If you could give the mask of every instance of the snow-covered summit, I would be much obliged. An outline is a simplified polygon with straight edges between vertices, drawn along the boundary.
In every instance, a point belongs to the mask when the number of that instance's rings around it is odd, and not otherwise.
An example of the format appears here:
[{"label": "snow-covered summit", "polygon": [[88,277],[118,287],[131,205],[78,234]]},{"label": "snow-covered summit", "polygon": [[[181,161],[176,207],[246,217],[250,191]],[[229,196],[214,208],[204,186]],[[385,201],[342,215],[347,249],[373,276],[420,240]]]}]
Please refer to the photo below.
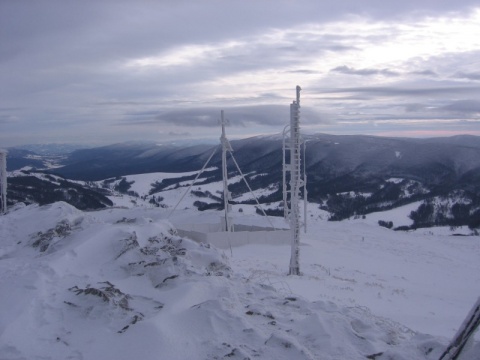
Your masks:
[{"label": "snow-covered summit", "polygon": [[[393,280],[392,273],[404,274],[404,267],[418,267],[417,262],[432,243],[417,243],[418,258],[408,259],[411,241],[399,246],[386,238],[379,248],[378,235],[387,236],[387,230],[378,227],[364,232],[368,239],[361,239],[350,230],[337,228],[335,242],[316,241],[318,226],[302,245],[304,254],[303,277],[286,278],[282,269],[289,250],[288,246],[251,245],[234,249],[232,255],[178,236],[161,208],[107,209],[94,212],[83,212],[65,203],[55,203],[47,206],[18,206],[0,219],[0,359],[326,359],[437,359],[449,339],[419,333],[366,307],[342,294],[367,298],[364,292],[372,290],[395,304],[399,297],[411,307],[424,299],[417,294],[413,301],[411,289],[419,288],[412,278]],[[400,257],[407,263],[395,270],[386,268],[375,276],[367,265],[359,266],[359,260],[367,252],[376,257],[384,256],[392,264]],[[441,262],[458,267],[466,257],[460,250]],[[362,241],[365,252],[345,250]],[[468,360],[480,354],[478,342],[470,351]],[[439,263],[439,253],[430,249],[430,262]],[[351,258],[349,264],[338,260],[340,254]],[[324,230],[330,235],[336,223],[330,223]],[[478,270],[478,265],[465,263],[465,269]],[[478,250],[468,239],[460,244]],[[428,309],[410,310],[412,314],[428,313]],[[403,288],[394,293],[389,291],[401,283]],[[466,281],[479,278],[474,274],[466,277]],[[327,255],[331,262],[323,262]],[[321,260],[319,250],[325,255]]]}]

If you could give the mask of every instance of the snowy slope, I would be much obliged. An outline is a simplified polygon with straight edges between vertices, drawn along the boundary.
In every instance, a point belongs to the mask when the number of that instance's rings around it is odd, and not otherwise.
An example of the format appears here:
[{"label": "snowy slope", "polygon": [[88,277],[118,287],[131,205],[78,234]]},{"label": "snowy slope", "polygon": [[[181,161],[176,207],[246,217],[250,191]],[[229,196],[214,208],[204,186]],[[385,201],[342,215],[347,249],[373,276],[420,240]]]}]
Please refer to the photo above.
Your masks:
[{"label": "snowy slope", "polygon": [[[302,239],[301,262],[303,277],[286,277],[290,248],[286,246],[249,245],[224,253],[177,236],[170,222],[165,219],[169,209],[138,207],[82,212],[63,202],[46,206],[18,206],[0,219],[0,359],[246,359],[437,359],[478,295],[480,280],[480,244],[477,237],[421,236],[414,233],[399,233],[365,223],[323,221],[312,207],[309,231]],[[480,346],[477,342],[464,359],[480,358]],[[195,214],[192,210],[180,210],[171,221]]]},{"label": "snowy slope", "polygon": [[[134,175],[129,175],[125,176],[126,180],[133,183],[130,190],[137,192],[141,196],[148,195],[150,190],[152,189],[152,184],[158,181],[159,182],[164,179],[177,178],[185,176],[194,175],[198,173],[198,171],[193,172],[177,173],[154,173]],[[210,168],[205,170],[207,171],[215,168]]]},{"label": "snowy slope", "polygon": [[369,223],[373,225],[377,225],[379,221],[390,221],[393,223],[393,227],[404,226],[409,226],[413,224],[413,220],[409,216],[411,212],[417,210],[419,206],[424,202],[421,201],[417,201],[412,203],[389,210],[379,212],[375,212],[365,215],[365,219],[361,219],[361,221],[356,222],[365,222]]},{"label": "snowy slope", "polygon": [[347,306],[367,307],[374,313],[401,323],[414,330],[445,337],[452,337],[464,317],[479,295],[480,281],[480,243],[478,237],[458,237],[434,235],[406,234],[364,224],[324,222],[321,226],[312,223],[308,235],[302,235],[301,260],[302,277],[284,277],[288,269],[289,246],[273,248],[261,245],[251,245],[234,249],[231,262],[234,271],[245,271],[245,277],[267,276],[269,282],[279,284],[279,289],[288,289],[311,300],[326,300]]}]

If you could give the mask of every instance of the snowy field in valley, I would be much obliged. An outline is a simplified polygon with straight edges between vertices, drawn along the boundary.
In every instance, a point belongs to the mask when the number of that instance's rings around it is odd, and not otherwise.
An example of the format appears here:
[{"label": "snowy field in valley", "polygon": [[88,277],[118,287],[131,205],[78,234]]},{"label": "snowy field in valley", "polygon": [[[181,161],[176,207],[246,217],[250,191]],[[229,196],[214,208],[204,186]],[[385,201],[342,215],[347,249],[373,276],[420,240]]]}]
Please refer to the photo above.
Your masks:
[{"label": "snowy field in valley", "polygon": [[[328,214],[309,203],[307,234],[302,233],[300,260],[302,276],[287,276],[291,248],[286,245],[248,245],[221,251],[175,236],[175,225],[188,222],[219,222],[220,212],[197,212],[191,205],[197,198],[189,193],[169,220],[170,210],[182,195],[184,187],[160,193],[167,208],[157,208],[127,196],[117,197],[117,208],[91,212],[82,212],[64,203],[42,206],[16,207],[0,219],[0,359],[255,359],[437,359],[480,294],[480,238],[476,236],[453,236],[449,228],[435,228],[406,232],[397,232],[378,226],[378,220],[392,221],[396,224],[408,223],[409,207],[369,215],[364,219],[327,222]],[[265,218],[257,215],[253,205],[238,205],[233,208],[234,222],[267,226]],[[464,359],[480,358],[479,335]],[[150,178],[133,189],[147,191]],[[456,229],[455,233],[469,233],[469,229]],[[281,225],[283,220],[275,217],[275,225]],[[209,191],[215,192],[215,185],[209,185]]]}]

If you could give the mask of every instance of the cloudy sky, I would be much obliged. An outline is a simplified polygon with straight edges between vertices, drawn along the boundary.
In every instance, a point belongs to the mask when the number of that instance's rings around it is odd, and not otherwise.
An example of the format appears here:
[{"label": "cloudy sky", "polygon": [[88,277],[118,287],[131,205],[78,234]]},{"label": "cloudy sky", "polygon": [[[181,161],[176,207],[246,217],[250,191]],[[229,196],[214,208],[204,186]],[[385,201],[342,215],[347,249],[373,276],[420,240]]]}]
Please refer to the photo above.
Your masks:
[{"label": "cloudy sky", "polygon": [[226,132],[233,138],[281,132],[289,120],[289,105],[295,97],[295,85],[302,86],[302,131],[338,134],[364,134],[418,137],[445,136],[464,133],[480,135],[480,7],[477,0],[363,0],[320,1],[316,0],[171,0],[99,1],[0,0],[0,147],[31,143],[66,142],[101,144],[132,140],[218,139],[220,109],[224,109],[231,125]]}]

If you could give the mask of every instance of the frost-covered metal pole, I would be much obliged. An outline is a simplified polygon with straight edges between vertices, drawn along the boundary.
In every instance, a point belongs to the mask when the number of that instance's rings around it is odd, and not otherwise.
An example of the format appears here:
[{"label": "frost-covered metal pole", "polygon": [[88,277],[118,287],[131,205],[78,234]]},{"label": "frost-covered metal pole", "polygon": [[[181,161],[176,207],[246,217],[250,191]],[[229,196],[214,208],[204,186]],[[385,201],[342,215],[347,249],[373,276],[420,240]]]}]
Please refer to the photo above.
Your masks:
[{"label": "frost-covered metal pole", "polygon": [[289,271],[289,275],[300,275],[299,256],[300,228],[300,216],[299,203],[301,180],[300,176],[301,160],[301,149],[300,128],[299,124],[300,116],[300,86],[296,86],[296,100],[290,106],[290,189],[291,193],[290,204],[290,216],[289,216],[291,232],[291,255]]},{"label": "frost-covered metal pole", "polygon": [[439,360],[455,360],[459,359],[461,354],[467,343],[473,340],[474,334],[480,326],[480,296],[470,311],[457,332],[454,338],[442,355],[440,356]]},{"label": "frost-covered metal pole", "polygon": [[307,141],[305,139],[303,142],[303,178],[302,182],[303,186],[304,211],[304,218],[303,222],[304,232],[306,235],[307,231],[307,222],[308,202],[308,193],[306,185],[307,185],[307,181],[306,160],[306,145]]},{"label": "frost-covered metal pole", "polygon": [[282,182],[283,197],[284,215],[285,220],[289,220],[290,213],[289,202],[289,191],[287,185],[287,174],[290,170],[289,164],[287,164],[287,153],[289,149],[290,142],[287,135],[290,131],[290,126],[289,124],[285,126],[283,132],[283,136],[282,151],[283,155],[282,160],[282,173],[283,177]]},{"label": "frost-covered metal pole", "polygon": [[6,169],[7,155],[7,151],[5,150],[0,149],[0,213],[6,213],[7,209],[7,173]]},{"label": "frost-covered metal pole", "polygon": [[233,231],[232,226],[230,223],[229,213],[230,211],[230,205],[229,201],[231,196],[228,190],[228,182],[227,159],[227,151],[233,151],[229,142],[226,136],[225,127],[227,121],[224,116],[224,112],[225,111],[221,110],[221,118],[222,134],[220,138],[222,146],[222,167],[223,189],[224,202],[225,220],[225,231]]}]

